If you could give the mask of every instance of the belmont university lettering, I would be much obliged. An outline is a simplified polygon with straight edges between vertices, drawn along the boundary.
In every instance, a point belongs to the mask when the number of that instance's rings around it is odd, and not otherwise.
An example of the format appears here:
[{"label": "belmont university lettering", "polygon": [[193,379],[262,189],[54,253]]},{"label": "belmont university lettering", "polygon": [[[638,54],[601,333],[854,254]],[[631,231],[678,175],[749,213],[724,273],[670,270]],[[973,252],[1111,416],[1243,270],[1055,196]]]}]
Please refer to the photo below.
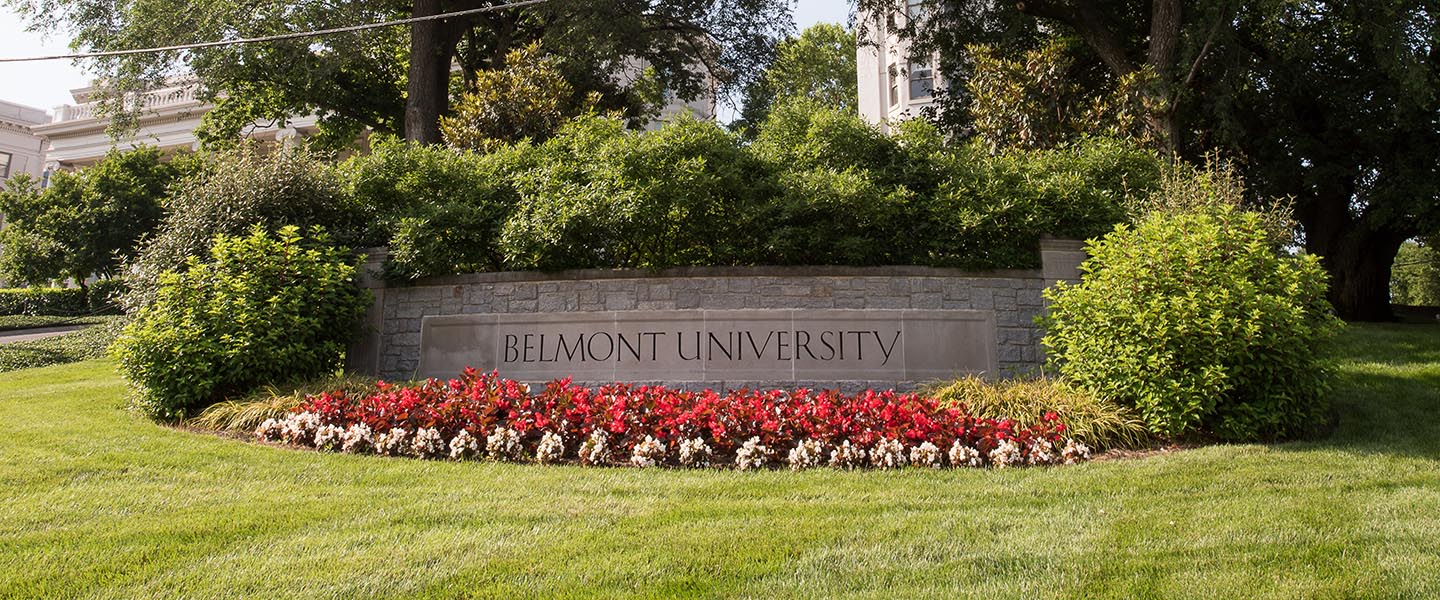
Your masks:
[{"label": "belmont university lettering", "polygon": [[655,362],[675,358],[684,361],[804,360],[819,361],[865,361],[866,352],[880,359],[879,366],[888,366],[903,337],[900,329],[874,330],[827,330],[813,331],[800,329],[757,332],[749,330],[713,331],[646,331],[630,333],[591,332],[567,333],[507,333],[503,335],[502,364],[527,363],[600,362]]},{"label": "belmont university lettering", "polygon": [[698,382],[759,381],[917,381],[966,373],[989,373],[996,367],[994,312],[970,310],[860,309],[740,309],[732,310],[667,310],[425,316],[421,328],[421,364],[416,375],[424,377],[452,374],[468,366],[531,382],[571,377],[579,381],[694,381]]}]

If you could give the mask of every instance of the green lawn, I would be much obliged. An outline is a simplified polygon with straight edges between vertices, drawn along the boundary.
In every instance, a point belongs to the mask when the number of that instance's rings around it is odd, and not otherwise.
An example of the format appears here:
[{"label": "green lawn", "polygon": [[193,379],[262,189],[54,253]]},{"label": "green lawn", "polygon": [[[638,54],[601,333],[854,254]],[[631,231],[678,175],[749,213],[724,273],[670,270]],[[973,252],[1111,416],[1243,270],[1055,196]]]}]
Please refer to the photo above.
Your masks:
[{"label": "green lawn", "polygon": [[269,447],[157,426],[121,410],[124,390],[110,363],[97,361],[0,375],[0,596],[37,597],[612,597],[616,595],[750,597],[1291,597],[1440,597],[1440,326],[1354,326],[1342,339],[1348,355],[1335,396],[1341,422],[1331,439],[1301,444],[1217,446],[1136,460],[1098,462],[1080,466],[1000,471],[808,472],[701,472],[433,462],[326,454]]},{"label": "green lawn", "polygon": [[88,316],[74,317],[52,316],[6,315],[0,315],[0,332],[4,332],[27,329],[57,326],[74,325],[88,325],[105,323],[115,318],[111,316]]},{"label": "green lawn", "polygon": [[45,366],[71,363],[105,356],[105,350],[118,333],[118,316],[88,317],[90,323],[98,324],[74,332],[37,340],[0,344],[0,373]]}]

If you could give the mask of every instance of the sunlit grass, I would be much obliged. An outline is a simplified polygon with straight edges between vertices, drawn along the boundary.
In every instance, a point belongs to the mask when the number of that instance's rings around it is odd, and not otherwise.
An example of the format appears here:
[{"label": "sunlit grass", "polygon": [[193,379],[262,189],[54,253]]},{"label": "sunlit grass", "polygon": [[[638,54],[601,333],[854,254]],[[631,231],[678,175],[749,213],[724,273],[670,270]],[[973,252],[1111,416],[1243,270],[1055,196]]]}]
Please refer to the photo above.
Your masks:
[{"label": "sunlit grass", "polygon": [[123,411],[125,388],[106,361],[0,374],[0,597],[611,597],[623,595],[733,597],[1214,597],[1219,598],[1438,597],[1440,584],[1440,328],[1430,326],[1351,327],[1342,341],[1349,354],[1334,396],[1341,423],[1328,439],[1277,445],[1221,445],[1134,460],[1038,469],[875,472],[759,472],[610,469],[432,461],[326,454],[267,446],[160,426]]}]

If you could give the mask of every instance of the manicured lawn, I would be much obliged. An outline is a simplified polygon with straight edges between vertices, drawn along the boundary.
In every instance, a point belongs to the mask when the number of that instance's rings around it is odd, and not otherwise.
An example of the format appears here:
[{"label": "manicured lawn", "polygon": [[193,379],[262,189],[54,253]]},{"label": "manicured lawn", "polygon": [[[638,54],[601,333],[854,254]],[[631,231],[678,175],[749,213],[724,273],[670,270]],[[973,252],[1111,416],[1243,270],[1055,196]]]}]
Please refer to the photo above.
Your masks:
[{"label": "manicured lawn", "polygon": [[97,324],[78,331],[43,339],[0,344],[0,373],[44,366],[66,364],[105,356],[105,350],[117,335],[117,327],[114,323],[120,317],[104,316],[88,318],[90,322]]},{"label": "manicured lawn", "polygon": [[108,322],[115,317],[108,316],[96,316],[74,317],[17,315],[0,315],[0,331],[9,331],[43,327],[66,325],[88,325]]},{"label": "manicured lawn", "polygon": [[110,363],[97,361],[0,375],[0,596],[39,597],[527,597],[613,596],[820,597],[1440,597],[1440,326],[1353,326],[1344,336],[1347,359],[1335,397],[1341,423],[1331,438],[1301,444],[1216,446],[1141,459],[1055,468],[999,471],[809,472],[700,472],[435,462],[324,454],[277,448],[160,427],[122,410],[124,390]]}]

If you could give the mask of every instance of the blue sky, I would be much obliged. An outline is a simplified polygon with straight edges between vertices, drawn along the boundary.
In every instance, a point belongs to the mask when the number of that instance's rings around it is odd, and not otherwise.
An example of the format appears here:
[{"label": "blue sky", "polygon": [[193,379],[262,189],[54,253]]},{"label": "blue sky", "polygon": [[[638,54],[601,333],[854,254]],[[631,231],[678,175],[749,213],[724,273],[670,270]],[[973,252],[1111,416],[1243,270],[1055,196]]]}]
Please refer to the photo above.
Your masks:
[{"label": "blue sky", "polygon": [[[0,63],[0,99],[46,109],[71,102],[69,90],[87,85],[88,77],[79,66],[63,60],[25,63]],[[0,57],[17,57],[68,53],[69,37],[62,34],[46,38],[34,33],[26,32],[22,19],[5,8],[0,8]],[[817,22],[832,22],[845,23],[850,9],[848,0],[797,0],[794,5],[797,28],[802,29]]]}]

